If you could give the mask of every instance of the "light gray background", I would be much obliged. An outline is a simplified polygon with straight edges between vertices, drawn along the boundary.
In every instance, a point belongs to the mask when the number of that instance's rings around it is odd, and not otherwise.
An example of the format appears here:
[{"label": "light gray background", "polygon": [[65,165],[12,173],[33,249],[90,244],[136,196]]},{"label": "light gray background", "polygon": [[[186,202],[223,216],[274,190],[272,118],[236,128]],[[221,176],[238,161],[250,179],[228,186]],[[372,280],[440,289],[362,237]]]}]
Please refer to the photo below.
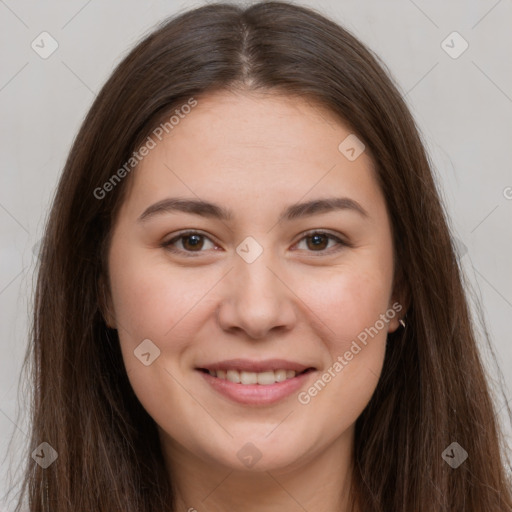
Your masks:
[{"label": "light gray background", "polygon": [[[301,2],[317,8],[347,27],[383,59],[405,96],[425,140],[459,244],[461,259],[471,290],[483,306],[490,335],[507,382],[506,398],[498,397],[498,410],[512,397],[512,340],[510,322],[512,314],[512,172],[511,157],[512,135],[512,1],[376,0],[313,0]],[[29,431],[25,418],[16,423],[19,406],[17,392],[20,368],[26,345],[36,260],[33,249],[41,237],[46,215],[70,145],[97,92],[121,58],[158,20],[203,2],[94,0],[50,1],[0,0],[0,99],[1,113],[0,240],[0,340],[0,510],[12,510],[1,502],[6,489],[5,477]],[[31,48],[31,42],[43,31],[48,31],[60,46],[46,61]],[[448,55],[441,44],[451,32],[457,31],[470,45],[456,60]],[[19,438],[7,453],[8,443],[14,430]]]}]

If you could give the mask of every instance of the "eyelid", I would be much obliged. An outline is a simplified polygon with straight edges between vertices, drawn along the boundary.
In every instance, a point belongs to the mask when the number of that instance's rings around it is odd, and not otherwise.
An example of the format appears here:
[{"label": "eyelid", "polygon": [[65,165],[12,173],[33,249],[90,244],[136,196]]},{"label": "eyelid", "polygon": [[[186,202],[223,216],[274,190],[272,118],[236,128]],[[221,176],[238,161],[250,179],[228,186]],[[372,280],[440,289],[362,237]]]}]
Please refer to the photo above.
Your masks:
[{"label": "eyelid", "polygon": [[305,251],[312,255],[320,257],[323,256],[327,256],[336,253],[345,247],[353,247],[353,245],[346,240],[346,237],[336,234],[324,229],[318,228],[319,229],[314,229],[304,232],[299,235],[300,238],[293,244],[296,245],[301,242],[306,238],[315,234],[320,235],[326,236],[328,239],[333,240],[337,243],[337,247],[331,247],[330,249],[319,251]]},{"label": "eyelid", "polygon": [[161,247],[171,252],[176,253],[183,254],[187,256],[199,256],[203,251],[186,251],[172,247],[172,244],[187,236],[199,235],[206,239],[210,240],[215,246],[220,245],[208,235],[200,230],[194,229],[190,229],[188,230],[184,230],[175,234],[168,240],[162,242]]},{"label": "eyelid", "polygon": [[[309,230],[300,234],[298,240],[292,245],[296,245],[309,236],[316,235],[323,235],[336,242],[337,242],[338,247],[319,251],[305,251],[312,254],[318,253],[317,256],[328,255],[338,252],[342,247],[352,247],[352,244],[346,240],[343,237],[326,230],[318,228]],[[219,244],[208,235],[200,230],[194,229],[190,229],[188,230],[184,230],[173,235],[173,237],[161,244],[163,248],[171,252],[193,257],[198,256],[203,252],[207,252],[202,250],[198,251],[186,251],[179,249],[173,248],[172,244],[187,236],[195,235],[199,235],[211,241],[214,245],[218,246]]]}]

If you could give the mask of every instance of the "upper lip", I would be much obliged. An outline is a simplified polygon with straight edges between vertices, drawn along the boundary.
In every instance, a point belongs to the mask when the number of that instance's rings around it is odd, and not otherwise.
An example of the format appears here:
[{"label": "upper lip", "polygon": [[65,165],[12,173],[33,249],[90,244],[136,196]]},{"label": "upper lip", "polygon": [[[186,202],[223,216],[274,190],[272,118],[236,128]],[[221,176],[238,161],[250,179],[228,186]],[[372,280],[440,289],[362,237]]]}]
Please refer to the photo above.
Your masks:
[{"label": "upper lip", "polygon": [[197,369],[202,369],[214,371],[223,370],[237,370],[251,372],[262,372],[270,370],[278,370],[282,369],[287,370],[293,370],[299,373],[309,368],[314,368],[310,365],[307,365],[292,361],[281,359],[270,359],[257,361],[246,359],[232,359],[198,366]]}]

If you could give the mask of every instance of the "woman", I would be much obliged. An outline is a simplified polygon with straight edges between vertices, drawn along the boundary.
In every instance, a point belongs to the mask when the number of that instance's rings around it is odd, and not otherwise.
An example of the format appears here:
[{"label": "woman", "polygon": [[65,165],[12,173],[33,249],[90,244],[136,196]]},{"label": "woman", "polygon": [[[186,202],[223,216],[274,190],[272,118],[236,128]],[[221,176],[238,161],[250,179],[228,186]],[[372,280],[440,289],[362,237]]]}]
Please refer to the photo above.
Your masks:
[{"label": "woman", "polygon": [[506,459],[443,207],[416,126],[399,93],[375,56],[348,32],[310,9],[279,2],[266,2],[244,8],[217,3],[189,11],[161,25],[126,57],[100,92],[80,130],[61,177],[42,248],[30,355],[34,366],[34,404],[31,455],[23,483],[31,511],[287,510],[380,512],[512,511],[511,487],[505,476]]}]

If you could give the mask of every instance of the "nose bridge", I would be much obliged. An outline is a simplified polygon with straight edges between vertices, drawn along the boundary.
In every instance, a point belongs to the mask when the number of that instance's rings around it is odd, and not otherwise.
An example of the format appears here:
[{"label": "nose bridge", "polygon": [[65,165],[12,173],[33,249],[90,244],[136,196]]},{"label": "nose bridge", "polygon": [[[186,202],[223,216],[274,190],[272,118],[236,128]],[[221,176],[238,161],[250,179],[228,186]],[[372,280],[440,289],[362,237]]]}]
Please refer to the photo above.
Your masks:
[{"label": "nose bridge", "polygon": [[[279,278],[279,266],[274,259],[270,250],[261,249],[255,258],[255,248],[249,240],[247,247],[240,243],[234,262],[234,268],[230,273],[227,285],[219,311],[219,321],[224,329],[231,329],[238,328],[244,330],[250,337],[257,338],[263,337],[272,329],[279,327],[289,328],[294,319],[293,307],[288,289]],[[240,254],[240,247],[249,250]]]},{"label": "nose bridge", "polygon": [[276,287],[276,278],[274,274],[270,269],[277,266],[271,247],[265,244],[265,247],[252,236],[248,236],[237,246],[236,251],[237,254],[234,261],[234,271],[238,284],[244,284],[243,288],[250,293],[261,294],[268,295],[272,289]]},{"label": "nose bridge", "polygon": [[264,297],[271,300],[277,300],[278,288],[280,283],[275,274],[271,270],[273,266],[271,260],[262,255],[258,259],[251,263],[243,261],[238,261],[235,267],[237,282],[237,289],[244,295],[252,296],[261,300]]}]

